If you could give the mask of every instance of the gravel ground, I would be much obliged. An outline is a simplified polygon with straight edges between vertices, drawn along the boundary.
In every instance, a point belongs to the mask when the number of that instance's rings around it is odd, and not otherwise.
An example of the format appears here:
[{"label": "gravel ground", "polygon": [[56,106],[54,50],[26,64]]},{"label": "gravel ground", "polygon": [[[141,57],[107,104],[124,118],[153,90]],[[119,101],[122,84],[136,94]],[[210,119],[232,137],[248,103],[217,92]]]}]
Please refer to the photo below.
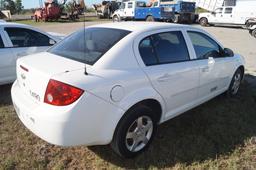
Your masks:
[{"label": "gravel ground", "polygon": [[[236,53],[238,53],[244,56],[246,61],[246,73],[252,75],[248,80],[250,82],[254,84],[252,85],[256,85],[256,39],[251,36],[247,30],[239,28],[216,27],[202,27],[198,25],[194,25],[195,27],[199,27],[204,29],[216,37],[224,46],[229,48],[231,49]],[[45,25],[37,26],[40,28],[46,31],[51,32],[57,32],[65,34],[69,34],[83,27],[84,25],[87,26],[103,23],[106,23],[106,21],[102,22],[88,22],[84,23],[80,22],[76,23],[72,23]]]}]

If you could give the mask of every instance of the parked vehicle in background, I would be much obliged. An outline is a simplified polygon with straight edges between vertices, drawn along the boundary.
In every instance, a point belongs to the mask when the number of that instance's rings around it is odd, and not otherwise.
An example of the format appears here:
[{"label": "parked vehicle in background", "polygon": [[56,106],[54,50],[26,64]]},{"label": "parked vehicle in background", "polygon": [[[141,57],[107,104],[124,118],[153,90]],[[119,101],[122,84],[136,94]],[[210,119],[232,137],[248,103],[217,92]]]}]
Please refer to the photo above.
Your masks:
[{"label": "parked vehicle in background", "polygon": [[37,9],[34,14],[34,18],[36,22],[42,21],[46,21],[57,20],[61,18],[73,20],[78,19],[78,16],[84,11],[85,7],[85,5],[84,0],[76,0],[72,0],[70,3],[69,1],[66,5],[67,0],[63,0],[60,4],[58,1],[59,0],[46,0],[44,3],[44,7],[42,3],[41,6],[41,8]]},{"label": "parked vehicle in background", "polygon": [[174,22],[177,23],[193,23],[198,19],[198,15],[196,13],[195,15],[196,3],[194,2],[189,2],[182,0],[174,0],[176,1],[170,0],[161,0],[160,3],[161,6],[165,6],[173,8],[175,13],[175,17]]},{"label": "parked vehicle in background", "polygon": [[115,11],[112,17],[114,22],[120,21],[123,20],[132,20],[151,21],[170,21],[174,20],[174,13],[172,8],[160,6],[160,3],[156,3],[149,7],[146,6],[146,2],[142,1],[138,1],[130,0],[132,1],[128,1],[122,2],[118,10]]},{"label": "parked vehicle in background", "polygon": [[228,25],[244,27],[247,23],[250,18],[255,17],[256,17],[256,3],[252,3],[251,5],[245,6],[226,6],[218,8],[212,12],[206,13],[200,13],[199,16],[199,23],[203,26],[207,26],[208,24],[213,25]]},{"label": "parked vehicle in background", "polygon": [[[196,3],[196,7],[199,8],[205,9],[205,10],[209,11],[213,11],[218,8],[224,6],[222,5],[226,3],[224,2],[229,0],[185,0],[188,2],[194,2]],[[234,1],[236,0],[232,0]],[[229,6],[228,4],[227,6]]]},{"label": "parked vehicle in background", "polygon": [[249,29],[249,33],[254,37],[256,38],[256,24],[252,25],[247,29]]},{"label": "parked vehicle in background", "polygon": [[114,12],[118,9],[119,9],[121,2],[113,1],[102,1],[102,3],[98,4],[93,4],[94,9],[96,10],[96,15],[97,13],[98,18],[111,18]]},{"label": "parked vehicle in background", "polygon": [[236,96],[244,74],[244,61],[243,57],[224,47],[213,37],[204,30],[190,26],[165,23],[139,22],[120,22],[87,27],[78,31],[65,39],[46,52],[25,57],[17,60],[17,79],[12,87],[11,93],[14,106],[18,116],[25,126],[38,136],[50,143],[63,146],[86,145],[101,145],[110,144],[116,153],[124,157],[133,157],[142,152],[148,147],[155,135],[157,125],[177,116],[225,92],[231,97]]},{"label": "parked vehicle in background", "polygon": [[44,51],[57,42],[61,40],[64,36],[57,33],[52,33],[50,34],[39,30],[33,27],[27,25],[12,23],[4,22],[0,22],[0,85],[14,82],[16,78],[16,60],[24,56],[35,53]]}]

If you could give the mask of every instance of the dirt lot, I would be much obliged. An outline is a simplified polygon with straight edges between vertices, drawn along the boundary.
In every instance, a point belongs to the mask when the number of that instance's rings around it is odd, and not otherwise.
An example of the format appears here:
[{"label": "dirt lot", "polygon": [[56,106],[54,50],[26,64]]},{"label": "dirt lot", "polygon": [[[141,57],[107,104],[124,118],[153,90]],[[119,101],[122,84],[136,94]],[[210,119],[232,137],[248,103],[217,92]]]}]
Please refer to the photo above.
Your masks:
[{"label": "dirt lot", "polygon": [[[160,168],[171,169],[256,169],[256,39],[249,36],[248,31],[241,29],[214,27],[206,27],[205,29],[214,35],[226,46],[243,55],[246,60],[246,80],[242,86],[239,95],[235,98],[231,99],[222,95],[180,116],[167,122],[160,126],[156,137],[149,150],[136,158],[131,160],[124,160],[116,156],[108,146],[82,147],[84,146],[68,148],[59,147],[48,144],[37,137],[24,127],[15,114],[11,101],[10,94],[10,85],[0,86],[0,169],[114,169],[133,169],[137,168],[156,169]],[[47,31],[53,31],[67,34],[83,27],[83,23],[70,23],[68,24],[54,24],[40,25],[39,27]],[[98,22],[87,22],[86,25],[96,24]]]}]

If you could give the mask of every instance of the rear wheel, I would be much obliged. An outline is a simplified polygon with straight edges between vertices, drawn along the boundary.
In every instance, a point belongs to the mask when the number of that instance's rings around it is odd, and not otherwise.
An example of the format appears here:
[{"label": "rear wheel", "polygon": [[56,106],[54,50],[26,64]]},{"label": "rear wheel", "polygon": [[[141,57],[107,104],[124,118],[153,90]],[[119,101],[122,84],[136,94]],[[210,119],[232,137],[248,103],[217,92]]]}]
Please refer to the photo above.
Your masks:
[{"label": "rear wheel", "polygon": [[252,36],[256,38],[256,29],[254,29],[251,34],[252,34]]},{"label": "rear wheel", "polygon": [[235,73],[230,84],[229,88],[227,92],[227,95],[231,97],[236,95],[238,93],[240,86],[242,80],[243,74],[242,70],[239,68]]},{"label": "rear wheel", "polygon": [[207,26],[208,24],[208,19],[206,18],[201,18],[199,21],[200,25],[203,26]]},{"label": "rear wheel", "polygon": [[123,118],[121,120],[118,125],[111,143],[111,146],[116,153],[123,157],[127,158],[131,158],[142,152],[148,147],[152,140],[156,131],[157,121],[156,117],[150,108],[146,106],[141,105],[127,112]]},{"label": "rear wheel", "polygon": [[179,23],[180,21],[180,16],[179,15],[175,15],[174,22],[175,23]]},{"label": "rear wheel", "polygon": [[155,20],[153,16],[147,16],[146,21],[150,22],[154,22]]},{"label": "rear wheel", "polygon": [[113,22],[120,22],[120,18],[116,15],[114,16],[113,17]]}]

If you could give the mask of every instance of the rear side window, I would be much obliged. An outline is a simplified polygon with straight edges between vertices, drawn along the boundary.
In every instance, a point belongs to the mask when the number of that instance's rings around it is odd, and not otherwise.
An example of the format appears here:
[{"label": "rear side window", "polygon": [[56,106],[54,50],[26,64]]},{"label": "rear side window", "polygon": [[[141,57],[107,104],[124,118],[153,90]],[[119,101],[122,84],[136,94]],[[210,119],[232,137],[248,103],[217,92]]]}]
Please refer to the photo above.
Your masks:
[{"label": "rear side window", "polygon": [[5,30],[7,33],[13,45],[13,47],[27,47],[44,46],[50,46],[50,38],[47,36],[38,32],[29,29],[19,28],[5,28]]},{"label": "rear side window", "polygon": [[4,44],[1,36],[0,34],[0,48],[4,48]]},{"label": "rear side window", "polygon": [[[190,60],[188,50],[184,39],[182,33],[179,31],[172,31],[174,32],[169,32],[151,35],[152,36],[148,37],[141,41],[139,48],[140,54],[146,66],[147,65],[162,64],[168,63],[172,63],[186,61]],[[145,47],[145,41],[148,42],[149,46]]]},{"label": "rear side window", "polygon": [[91,65],[95,63],[111,48],[119,41],[123,38],[130,33],[130,31],[108,28],[86,28],[77,32],[66,38],[52,48],[48,50],[48,52],[67,58],[71,59]]},{"label": "rear side window", "polygon": [[193,45],[198,59],[208,59],[209,57],[218,58],[216,57],[221,57],[221,49],[219,45],[212,39],[208,36],[202,33],[189,31],[188,34],[191,40]]},{"label": "rear side window", "polygon": [[141,55],[144,62],[147,66],[149,65],[153,65],[158,63],[157,57],[156,57],[154,49],[151,42],[151,38],[149,37],[148,37],[141,41],[141,42],[139,46],[139,50],[140,54]]},{"label": "rear side window", "polygon": [[232,8],[225,8],[225,12],[223,13],[227,14],[231,14],[232,12]]}]

